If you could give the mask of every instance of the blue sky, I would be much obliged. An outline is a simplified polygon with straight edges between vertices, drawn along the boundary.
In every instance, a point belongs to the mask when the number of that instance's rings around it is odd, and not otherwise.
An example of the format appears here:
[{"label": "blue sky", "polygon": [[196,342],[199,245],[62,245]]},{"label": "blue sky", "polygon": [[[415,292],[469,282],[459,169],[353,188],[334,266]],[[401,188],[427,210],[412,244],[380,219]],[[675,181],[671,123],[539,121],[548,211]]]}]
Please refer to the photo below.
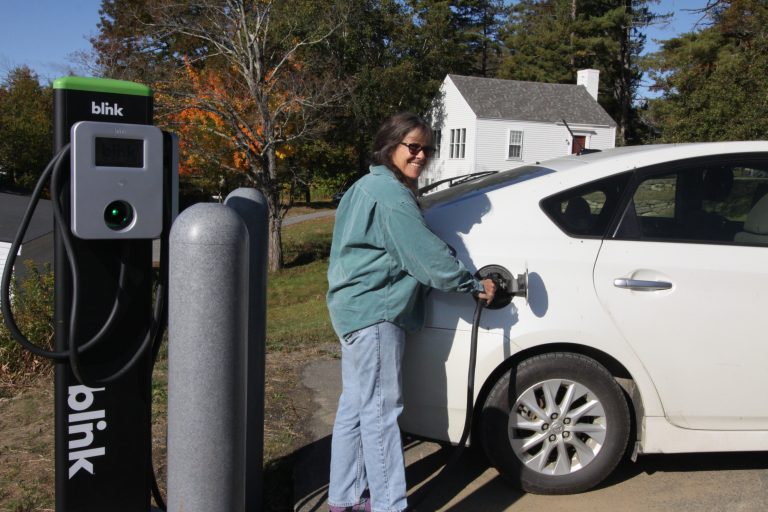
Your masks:
[{"label": "blue sky", "polygon": [[[75,51],[90,49],[89,37],[96,35],[100,0],[0,0],[0,79],[11,69],[24,63],[37,72],[43,83],[68,74],[70,70],[82,75],[83,70],[77,68],[71,57]],[[699,17],[684,10],[706,6],[706,0],[662,0],[653,9],[657,12],[673,12],[675,17],[665,26],[652,27],[649,31],[648,52],[656,48],[651,39],[666,39],[690,30]]]},{"label": "blue sky", "polygon": [[101,0],[0,0],[0,77],[4,77],[12,68],[25,64],[36,71],[43,82],[67,75],[70,69],[77,70],[69,57],[74,51],[90,49],[89,37],[97,35],[97,26],[99,19],[98,11],[101,4]]},{"label": "blue sky", "polygon": [[660,14],[665,13],[673,13],[673,17],[668,23],[651,26],[647,30],[648,40],[646,44],[646,52],[653,52],[657,47],[651,39],[668,39],[680,34],[691,31],[694,25],[701,20],[702,16],[699,14],[688,12],[688,10],[702,8],[707,4],[707,0],[662,0],[656,5],[651,5],[652,11]]}]

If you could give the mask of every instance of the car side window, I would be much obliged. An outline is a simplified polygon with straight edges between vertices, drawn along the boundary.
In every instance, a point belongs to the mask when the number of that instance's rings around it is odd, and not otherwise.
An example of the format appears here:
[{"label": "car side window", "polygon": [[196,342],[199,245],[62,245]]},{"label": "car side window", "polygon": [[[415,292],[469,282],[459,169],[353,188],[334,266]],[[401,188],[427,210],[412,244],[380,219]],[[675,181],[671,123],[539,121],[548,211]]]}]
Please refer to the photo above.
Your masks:
[{"label": "car side window", "polygon": [[634,191],[616,233],[616,238],[666,241],[758,245],[768,245],[768,165],[752,164],[748,165],[730,164],[702,164],[682,167],[672,172],[648,175],[641,180]]},{"label": "car side window", "polygon": [[635,190],[617,232],[617,238],[642,239],[657,239],[678,238],[679,235],[675,220],[675,212],[677,189],[677,174],[668,174],[659,176],[653,176],[641,182]]},{"label": "car side window", "polygon": [[541,202],[541,206],[548,215],[563,231],[572,236],[583,237],[602,237],[617,211],[622,195],[631,177],[631,173],[625,173],[605,179],[596,181],[579,187],[565,191],[545,199]]}]

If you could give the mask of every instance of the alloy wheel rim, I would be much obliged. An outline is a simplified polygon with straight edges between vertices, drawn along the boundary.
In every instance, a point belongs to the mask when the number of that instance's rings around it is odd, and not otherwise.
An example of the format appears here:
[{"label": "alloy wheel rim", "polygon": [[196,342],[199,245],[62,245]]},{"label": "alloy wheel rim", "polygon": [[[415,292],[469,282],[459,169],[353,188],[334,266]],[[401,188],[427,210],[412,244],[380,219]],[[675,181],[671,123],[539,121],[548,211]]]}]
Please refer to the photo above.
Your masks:
[{"label": "alloy wheel rim", "polygon": [[511,447],[518,458],[526,467],[538,473],[555,476],[567,475],[582,469],[593,461],[605,443],[608,424],[603,404],[589,388],[575,381],[564,379],[550,379],[536,383],[520,394],[511,410],[508,422],[508,435]]}]

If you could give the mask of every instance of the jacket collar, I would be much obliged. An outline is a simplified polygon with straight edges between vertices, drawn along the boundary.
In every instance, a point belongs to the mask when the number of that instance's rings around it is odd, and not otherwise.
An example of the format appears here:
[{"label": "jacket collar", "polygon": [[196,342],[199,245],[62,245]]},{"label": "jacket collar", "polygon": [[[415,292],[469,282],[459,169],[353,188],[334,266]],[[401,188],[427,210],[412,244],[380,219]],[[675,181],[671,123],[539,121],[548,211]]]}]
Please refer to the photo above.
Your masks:
[{"label": "jacket collar", "polygon": [[382,175],[391,177],[394,180],[405,190],[411,195],[415,197],[416,195],[412,190],[398,180],[394,173],[388,166],[384,165],[371,165],[369,169],[371,174],[376,175]]},{"label": "jacket collar", "polygon": [[378,175],[388,175],[394,177],[394,173],[385,165],[371,165],[369,169],[371,174]]}]

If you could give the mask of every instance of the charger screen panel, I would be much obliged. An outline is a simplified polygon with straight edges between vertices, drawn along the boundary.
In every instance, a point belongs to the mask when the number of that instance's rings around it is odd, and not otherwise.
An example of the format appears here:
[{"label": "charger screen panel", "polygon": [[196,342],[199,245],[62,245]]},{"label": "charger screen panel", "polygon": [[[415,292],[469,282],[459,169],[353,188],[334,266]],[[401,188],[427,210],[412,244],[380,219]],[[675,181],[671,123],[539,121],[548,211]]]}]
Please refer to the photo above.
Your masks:
[{"label": "charger screen panel", "polygon": [[94,146],[95,150],[95,165],[103,167],[117,167],[140,168],[144,167],[144,139],[138,139],[113,138],[101,137],[96,137]]}]

